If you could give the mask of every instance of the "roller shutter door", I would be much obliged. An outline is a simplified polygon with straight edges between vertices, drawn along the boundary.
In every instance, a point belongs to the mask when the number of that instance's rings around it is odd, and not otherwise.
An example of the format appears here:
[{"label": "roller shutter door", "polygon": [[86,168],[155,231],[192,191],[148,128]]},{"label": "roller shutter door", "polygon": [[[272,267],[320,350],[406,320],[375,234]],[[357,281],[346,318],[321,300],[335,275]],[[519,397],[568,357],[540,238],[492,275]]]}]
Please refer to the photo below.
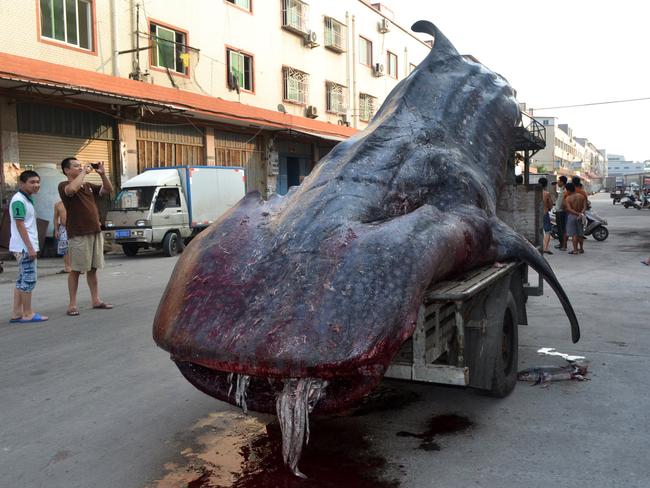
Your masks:
[{"label": "roller shutter door", "polygon": [[[28,133],[18,133],[19,145],[19,156],[21,165],[28,165],[46,163],[56,163],[59,170],[61,161],[65,158],[73,156],[83,162],[104,161],[107,174],[114,183],[113,172],[112,141],[99,139],[87,139]],[[97,174],[93,172],[87,176],[87,181],[101,184],[101,180]]]}]

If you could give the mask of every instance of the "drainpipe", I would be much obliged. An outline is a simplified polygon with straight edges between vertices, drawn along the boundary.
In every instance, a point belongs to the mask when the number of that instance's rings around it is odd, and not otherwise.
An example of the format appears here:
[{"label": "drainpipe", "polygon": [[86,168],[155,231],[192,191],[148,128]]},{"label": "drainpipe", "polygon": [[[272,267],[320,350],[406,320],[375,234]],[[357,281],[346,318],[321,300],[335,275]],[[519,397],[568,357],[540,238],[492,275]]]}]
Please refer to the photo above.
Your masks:
[{"label": "drainpipe", "polygon": [[347,112],[351,114],[351,107],[353,102],[353,98],[352,89],[350,82],[350,60],[351,56],[350,45],[350,32],[349,13],[350,12],[346,11],[345,18],[345,22],[347,31],[346,48],[346,84],[348,91]]},{"label": "drainpipe", "polygon": [[119,64],[119,54],[118,56],[119,47],[118,34],[119,36],[118,19],[118,10],[116,4],[116,0],[111,0],[110,4],[111,12],[111,21],[112,51],[112,66],[113,76],[120,77]]},{"label": "drainpipe", "polygon": [[353,112],[352,119],[354,128],[358,128],[358,118],[359,114],[358,107],[357,81],[356,72],[357,61],[356,52],[356,41],[355,17],[356,16],[352,15],[352,83],[353,89],[352,93],[353,101],[352,108],[353,106]]}]

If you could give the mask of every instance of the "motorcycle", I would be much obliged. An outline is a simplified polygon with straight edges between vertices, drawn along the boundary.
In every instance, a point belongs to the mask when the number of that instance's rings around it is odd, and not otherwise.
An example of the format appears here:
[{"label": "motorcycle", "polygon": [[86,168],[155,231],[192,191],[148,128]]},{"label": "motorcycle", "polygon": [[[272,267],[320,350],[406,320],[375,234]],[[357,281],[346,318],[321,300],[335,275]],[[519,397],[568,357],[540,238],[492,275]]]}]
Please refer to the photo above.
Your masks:
[{"label": "motorcycle", "polygon": [[635,208],[639,210],[642,208],[640,201],[633,195],[627,195],[622,198],[621,198],[620,202],[626,209],[631,207]]},{"label": "motorcycle", "polygon": [[[607,220],[601,217],[591,210],[586,210],[584,214],[586,218],[587,222],[584,228],[584,236],[593,235],[593,238],[598,241],[603,241],[607,239],[609,232],[606,226],[608,225]],[[555,213],[554,211],[550,213],[551,223],[552,224],[551,233],[552,238],[558,239],[558,231],[555,217]]]}]

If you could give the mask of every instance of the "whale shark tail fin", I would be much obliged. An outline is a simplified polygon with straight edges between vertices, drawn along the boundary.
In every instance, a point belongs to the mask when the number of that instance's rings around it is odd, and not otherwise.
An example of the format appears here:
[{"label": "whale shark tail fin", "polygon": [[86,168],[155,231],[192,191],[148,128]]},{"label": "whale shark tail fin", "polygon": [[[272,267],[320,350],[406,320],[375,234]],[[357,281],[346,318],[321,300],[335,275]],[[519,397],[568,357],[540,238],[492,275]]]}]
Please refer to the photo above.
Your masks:
[{"label": "whale shark tail fin", "polygon": [[540,274],[556,293],[569,320],[571,329],[572,339],[574,343],[578,342],[580,338],[580,330],[577,318],[572,306],[566,294],[549,264],[542,256],[524,237],[517,233],[510,227],[499,220],[496,223],[498,231],[492,234],[496,236],[497,246],[497,260],[501,261],[505,261],[513,259],[520,259]]},{"label": "whale shark tail fin", "polygon": [[421,20],[414,23],[411,28],[415,32],[417,32],[431,35],[434,39],[434,45],[432,51],[436,56],[440,56],[442,54],[447,54],[451,56],[460,54],[453,45],[440,30],[432,22]]}]

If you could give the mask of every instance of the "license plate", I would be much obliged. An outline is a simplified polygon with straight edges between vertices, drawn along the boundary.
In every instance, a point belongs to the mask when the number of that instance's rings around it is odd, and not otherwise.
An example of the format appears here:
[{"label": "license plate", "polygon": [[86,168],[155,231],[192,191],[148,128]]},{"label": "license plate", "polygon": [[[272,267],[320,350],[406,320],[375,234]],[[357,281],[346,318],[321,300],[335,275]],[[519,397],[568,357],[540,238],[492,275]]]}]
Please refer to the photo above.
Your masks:
[{"label": "license plate", "polygon": [[131,233],[130,230],[116,230],[115,233],[115,237],[118,238],[127,238],[131,237]]}]

